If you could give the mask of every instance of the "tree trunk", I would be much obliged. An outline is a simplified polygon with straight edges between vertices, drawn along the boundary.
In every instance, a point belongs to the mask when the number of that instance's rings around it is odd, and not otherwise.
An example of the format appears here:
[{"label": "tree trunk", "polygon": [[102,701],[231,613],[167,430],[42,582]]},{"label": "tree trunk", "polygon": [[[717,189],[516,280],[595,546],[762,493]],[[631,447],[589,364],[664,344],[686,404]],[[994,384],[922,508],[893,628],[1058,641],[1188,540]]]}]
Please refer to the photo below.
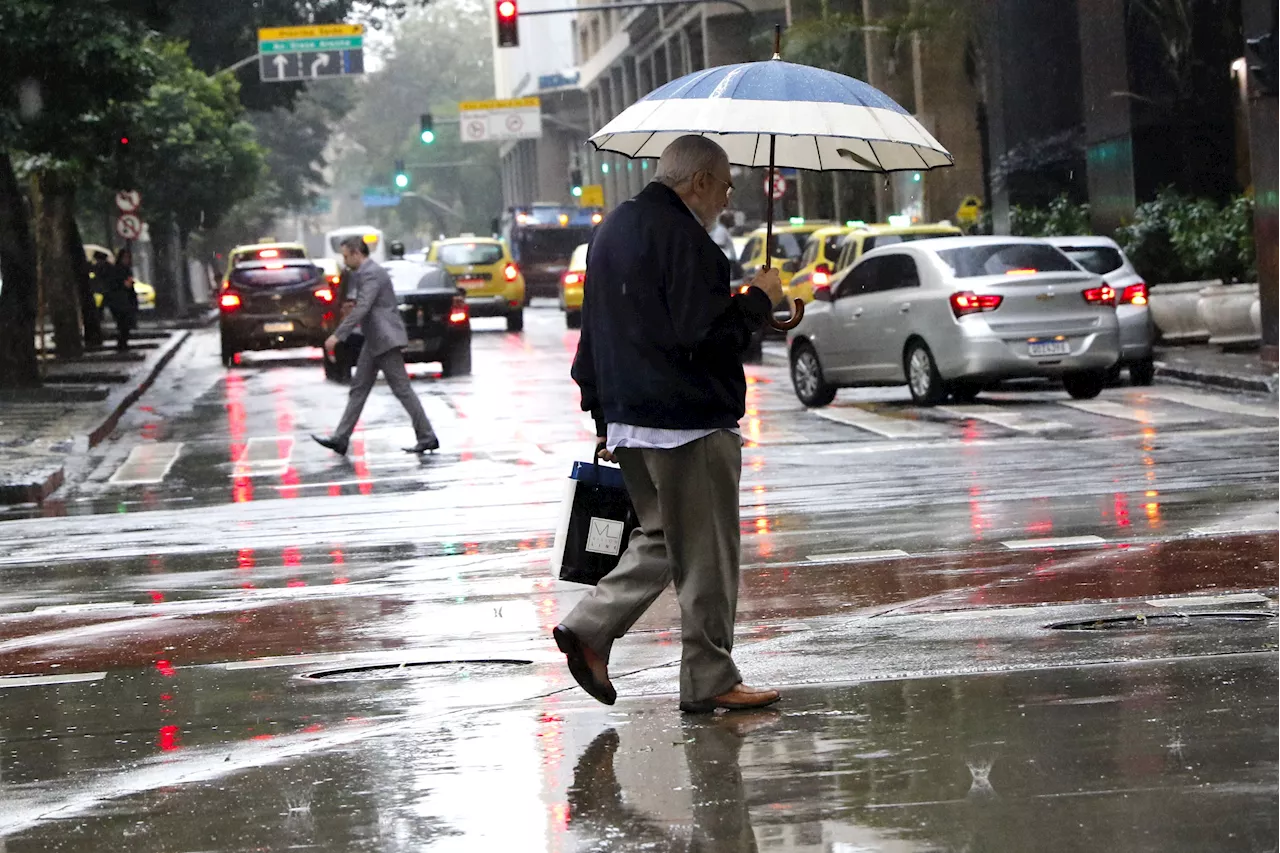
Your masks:
[{"label": "tree trunk", "polygon": [[0,388],[31,387],[41,384],[34,340],[37,308],[37,288],[36,261],[27,209],[16,179],[8,152],[0,148],[0,272],[4,285],[0,290]]},{"label": "tree trunk", "polygon": [[158,217],[150,223],[151,243],[155,260],[153,273],[154,277],[153,285],[156,291],[156,316],[170,318],[177,316],[178,310],[178,278],[175,273],[176,265],[176,249],[171,221],[165,218]]},{"label": "tree trunk", "polygon": [[35,208],[37,264],[37,275],[53,325],[55,350],[58,358],[75,358],[84,354],[79,303],[72,261],[68,254],[69,237],[66,230],[74,209],[74,190],[70,182],[47,170],[37,173],[33,181],[33,199]]},{"label": "tree trunk", "polygon": [[[67,249],[72,265],[83,323],[85,345],[89,349],[99,349],[103,343],[99,311],[95,303],[93,290],[89,274],[89,263],[85,256],[84,247],[79,227],[72,214],[67,225],[68,244]],[[66,207],[69,214],[74,210],[74,205]]]}]

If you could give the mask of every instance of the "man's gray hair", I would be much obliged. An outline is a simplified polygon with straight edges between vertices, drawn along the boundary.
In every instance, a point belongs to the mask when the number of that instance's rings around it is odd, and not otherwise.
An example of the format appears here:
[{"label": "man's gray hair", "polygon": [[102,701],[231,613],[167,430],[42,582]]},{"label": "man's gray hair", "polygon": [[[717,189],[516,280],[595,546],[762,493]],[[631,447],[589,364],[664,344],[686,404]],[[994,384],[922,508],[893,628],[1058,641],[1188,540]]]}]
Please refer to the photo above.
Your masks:
[{"label": "man's gray hair", "polygon": [[673,189],[688,182],[700,171],[713,172],[717,166],[728,161],[728,156],[721,146],[708,138],[697,135],[685,135],[677,139],[667,146],[659,160],[654,180]]},{"label": "man's gray hair", "polygon": [[360,253],[367,258],[370,254],[370,250],[368,245],[362,236],[352,235],[342,240],[339,245],[351,251]]}]

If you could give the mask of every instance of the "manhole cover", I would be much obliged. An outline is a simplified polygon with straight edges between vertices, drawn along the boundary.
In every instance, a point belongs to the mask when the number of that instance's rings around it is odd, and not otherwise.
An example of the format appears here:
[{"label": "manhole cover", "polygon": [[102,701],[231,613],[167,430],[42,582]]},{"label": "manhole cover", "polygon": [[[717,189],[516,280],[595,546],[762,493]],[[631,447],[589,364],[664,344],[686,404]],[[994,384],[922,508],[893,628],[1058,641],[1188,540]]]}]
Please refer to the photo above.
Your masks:
[{"label": "manhole cover", "polygon": [[1047,626],[1052,629],[1086,631],[1144,630],[1155,628],[1174,628],[1194,625],[1198,626],[1205,622],[1254,622],[1276,619],[1276,614],[1263,611],[1206,611],[1193,613],[1169,614],[1143,614],[1105,617],[1091,620],[1055,623]]},{"label": "manhole cover", "polygon": [[314,680],[340,680],[347,681],[380,680],[409,677],[422,678],[470,679],[509,674],[514,669],[530,665],[532,661],[509,659],[428,661],[378,664],[372,664],[316,671],[303,674],[299,677]]}]

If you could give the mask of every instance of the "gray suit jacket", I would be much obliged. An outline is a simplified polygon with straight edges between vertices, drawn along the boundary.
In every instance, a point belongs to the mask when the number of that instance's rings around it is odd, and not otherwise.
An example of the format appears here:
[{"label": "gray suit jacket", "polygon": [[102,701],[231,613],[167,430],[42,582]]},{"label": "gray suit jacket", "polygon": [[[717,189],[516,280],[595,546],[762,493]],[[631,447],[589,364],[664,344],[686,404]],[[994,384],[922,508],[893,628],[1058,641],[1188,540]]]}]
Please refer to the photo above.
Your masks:
[{"label": "gray suit jacket", "polygon": [[342,322],[334,333],[338,339],[345,340],[359,326],[365,338],[364,348],[370,349],[372,356],[378,356],[392,349],[405,347],[408,343],[407,333],[398,310],[398,301],[389,275],[385,269],[371,259],[366,259],[354,273],[358,293],[355,307]]}]

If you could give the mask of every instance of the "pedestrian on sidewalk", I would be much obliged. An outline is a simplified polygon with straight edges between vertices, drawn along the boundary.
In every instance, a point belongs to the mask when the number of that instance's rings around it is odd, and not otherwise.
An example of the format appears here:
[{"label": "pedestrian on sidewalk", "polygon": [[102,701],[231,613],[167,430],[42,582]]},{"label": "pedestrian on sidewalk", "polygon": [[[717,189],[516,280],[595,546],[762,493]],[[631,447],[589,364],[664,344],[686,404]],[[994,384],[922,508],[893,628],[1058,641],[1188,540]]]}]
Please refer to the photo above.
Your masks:
[{"label": "pedestrian on sidewalk", "polygon": [[738,424],[745,411],[746,382],[741,358],[783,295],[777,270],[762,271],[736,293],[730,292],[730,262],[708,234],[708,227],[726,207],[733,188],[727,155],[718,144],[697,135],[679,137],[661,155],[654,182],[614,211],[600,224],[588,252],[583,328],[572,374],[582,392],[582,407],[595,418],[601,458],[618,463],[640,522],[622,559],[552,632],[573,676],[589,694],[608,705],[617,699],[607,671],[613,642],[624,635],[673,580],[681,612],[680,709],[692,713],[761,707],[779,700],[779,691],[746,687],[732,656],[740,561],[739,500],[742,442]]},{"label": "pedestrian on sidewalk", "polygon": [[405,452],[420,454],[438,449],[439,443],[431,424],[411,386],[403,358],[403,349],[408,343],[407,332],[398,311],[398,303],[390,277],[384,268],[369,258],[369,247],[360,236],[351,236],[340,244],[343,260],[352,273],[358,293],[355,306],[324,344],[326,354],[332,359],[339,343],[351,336],[357,327],[362,328],[365,340],[359,355],[345,410],[335,432],[329,437],[311,436],[321,445],[341,455],[347,454],[350,439],[380,370],[392,391],[410,416],[418,442]]},{"label": "pedestrian on sidewalk", "polygon": [[103,271],[102,276],[103,307],[110,311],[117,331],[117,351],[127,351],[130,332],[137,326],[138,300],[134,285],[131,249],[126,246],[118,251],[114,264],[107,265]]}]

